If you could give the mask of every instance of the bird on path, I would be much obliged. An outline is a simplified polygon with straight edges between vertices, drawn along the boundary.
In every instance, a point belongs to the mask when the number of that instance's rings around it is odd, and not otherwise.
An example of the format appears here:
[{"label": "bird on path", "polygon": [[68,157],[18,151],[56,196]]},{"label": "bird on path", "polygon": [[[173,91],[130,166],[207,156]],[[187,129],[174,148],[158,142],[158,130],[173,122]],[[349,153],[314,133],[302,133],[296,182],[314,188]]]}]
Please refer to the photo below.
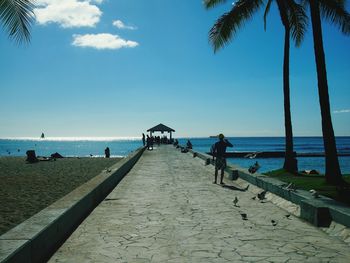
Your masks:
[{"label": "bird on path", "polygon": [[275,220],[271,220],[272,225],[275,226],[277,225],[277,222]]},{"label": "bird on path", "polygon": [[283,184],[282,187],[287,189],[288,188],[293,184],[291,183],[285,183],[287,184]]},{"label": "bird on path", "polygon": [[236,196],[234,200],[233,199],[234,206],[239,207],[237,204],[239,200],[238,199]]},{"label": "bird on path", "polygon": [[317,191],[313,189],[312,188],[309,192],[313,195],[314,198],[319,198],[319,195]]},{"label": "bird on path", "polygon": [[262,201],[263,200],[265,199],[265,196],[267,192],[267,190],[265,190],[263,191],[257,195],[258,199]]},{"label": "bird on path", "polygon": [[247,214],[242,212],[240,214],[242,218],[242,220],[249,220],[247,218]]},{"label": "bird on path", "polygon": [[296,191],[296,185],[292,183],[290,183],[285,187],[284,187],[286,190],[291,191]]},{"label": "bird on path", "polygon": [[248,170],[250,174],[251,173],[252,174],[258,171],[260,168],[261,167],[257,161],[253,164],[255,165],[251,165]]}]

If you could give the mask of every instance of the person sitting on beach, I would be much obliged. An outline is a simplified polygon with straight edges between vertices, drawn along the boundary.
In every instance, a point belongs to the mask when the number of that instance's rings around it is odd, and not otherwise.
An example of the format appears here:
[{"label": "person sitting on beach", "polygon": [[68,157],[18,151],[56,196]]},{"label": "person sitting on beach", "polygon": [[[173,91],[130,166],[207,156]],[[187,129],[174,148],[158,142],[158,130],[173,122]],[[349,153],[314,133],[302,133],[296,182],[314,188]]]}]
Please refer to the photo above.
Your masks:
[{"label": "person sitting on beach", "polygon": [[191,140],[188,140],[186,145],[187,147],[187,149],[192,149],[193,146],[191,142],[189,141]]},{"label": "person sitting on beach", "polygon": [[27,158],[26,161],[29,163],[34,163],[39,162],[39,160],[36,155],[35,150],[30,150],[26,151]]},{"label": "person sitting on beach", "polygon": [[217,180],[218,170],[221,170],[221,175],[220,182],[221,186],[223,183],[224,171],[227,165],[225,157],[226,149],[228,147],[233,147],[233,145],[226,139],[224,139],[224,135],[223,134],[219,134],[219,141],[214,144],[213,151],[213,157],[216,157],[215,164],[215,180],[213,183],[217,184]]}]

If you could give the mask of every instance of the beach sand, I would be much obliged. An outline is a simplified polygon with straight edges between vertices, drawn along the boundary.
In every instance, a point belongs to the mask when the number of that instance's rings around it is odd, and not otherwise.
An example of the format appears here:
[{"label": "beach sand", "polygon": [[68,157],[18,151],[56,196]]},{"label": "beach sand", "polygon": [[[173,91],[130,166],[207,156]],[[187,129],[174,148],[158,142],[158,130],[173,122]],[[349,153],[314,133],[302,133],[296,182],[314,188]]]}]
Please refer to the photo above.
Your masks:
[{"label": "beach sand", "polygon": [[111,166],[121,159],[119,158],[72,158],[56,159],[56,161],[44,161],[32,164],[27,164],[24,157],[0,157],[0,235],[22,222],[46,207],[97,175],[106,168]]}]

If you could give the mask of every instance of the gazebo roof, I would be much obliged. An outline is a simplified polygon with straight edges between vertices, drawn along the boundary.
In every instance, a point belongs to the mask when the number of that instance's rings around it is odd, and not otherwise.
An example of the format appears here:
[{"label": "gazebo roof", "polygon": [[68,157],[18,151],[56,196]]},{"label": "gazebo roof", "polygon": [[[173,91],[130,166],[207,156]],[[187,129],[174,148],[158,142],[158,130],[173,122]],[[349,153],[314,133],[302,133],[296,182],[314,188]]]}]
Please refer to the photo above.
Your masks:
[{"label": "gazebo roof", "polygon": [[175,132],[175,130],[169,127],[165,126],[165,125],[160,123],[160,124],[157,125],[147,130],[147,132],[151,131],[152,132]]}]

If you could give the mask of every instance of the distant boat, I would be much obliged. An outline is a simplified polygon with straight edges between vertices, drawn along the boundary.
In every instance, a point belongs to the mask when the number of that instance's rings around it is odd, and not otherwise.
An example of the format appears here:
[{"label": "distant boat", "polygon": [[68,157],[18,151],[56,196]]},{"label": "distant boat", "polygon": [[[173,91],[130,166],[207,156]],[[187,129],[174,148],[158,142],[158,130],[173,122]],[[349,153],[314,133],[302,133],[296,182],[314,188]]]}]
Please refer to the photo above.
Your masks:
[{"label": "distant boat", "polygon": [[44,133],[42,133],[40,137],[42,139],[46,138],[45,137]]},{"label": "distant boat", "polygon": [[218,138],[218,135],[213,135],[215,136],[209,136],[209,138]]}]

